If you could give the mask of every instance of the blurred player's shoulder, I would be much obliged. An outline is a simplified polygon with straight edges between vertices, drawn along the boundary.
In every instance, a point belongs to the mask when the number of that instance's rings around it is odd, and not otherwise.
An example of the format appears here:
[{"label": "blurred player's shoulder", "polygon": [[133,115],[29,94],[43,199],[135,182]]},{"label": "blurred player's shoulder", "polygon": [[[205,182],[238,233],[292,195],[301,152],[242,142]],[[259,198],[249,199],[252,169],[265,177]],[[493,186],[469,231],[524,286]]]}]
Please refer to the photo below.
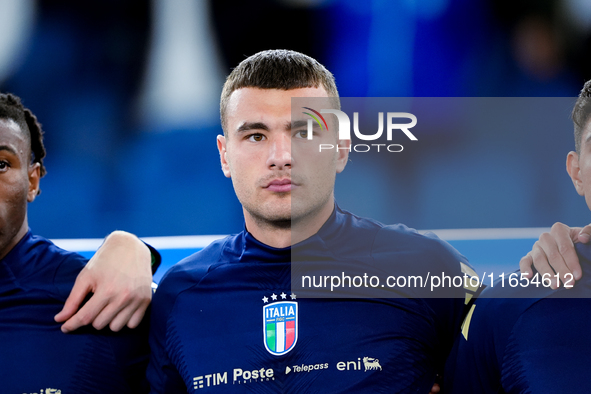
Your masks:
[{"label": "blurred player's shoulder", "polygon": [[[591,292],[591,245],[576,244],[576,248],[583,270],[583,278],[571,289],[561,288],[554,290],[544,283],[539,274],[534,271],[534,276],[524,288],[526,281],[522,279],[519,271],[503,274],[492,285],[485,289],[472,306],[463,323],[461,333],[457,340],[445,372],[445,390],[452,393],[481,392],[547,392],[549,387],[560,387],[559,392],[578,392],[586,383],[580,366],[587,367],[586,356],[591,348],[591,338],[584,333],[591,322],[591,304],[588,299]],[[576,350],[572,346],[572,338],[576,338]],[[513,282],[508,281],[510,276],[514,278]]]},{"label": "blurred player's shoulder", "polygon": [[385,258],[396,255],[413,265],[418,270],[436,271],[457,274],[464,272],[470,275],[476,275],[466,258],[447,242],[441,239],[432,232],[420,233],[416,230],[408,227],[403,224],[390,225],[385,226],[377,233],[372,251],[374,258],[381,256]]},{"label": "blurred player's shoulder", "polygon": [[[339,244],[339,250],[346,248],[348,244],[358,248],[360,244],[364,244],[373,253],[382,252],[390,255],[399,252],[412,251],[417,254],[443,254],[464,260],[466,259],[448,243],[431,232],[423,234],[412,228],[400,223],[388,225],[371,218],[361,217],[341,208],[337,204],[334,213],[319,233],[327,241],[332,241]],[[344,243],[348,239],[356,241],[351,243]]]}]

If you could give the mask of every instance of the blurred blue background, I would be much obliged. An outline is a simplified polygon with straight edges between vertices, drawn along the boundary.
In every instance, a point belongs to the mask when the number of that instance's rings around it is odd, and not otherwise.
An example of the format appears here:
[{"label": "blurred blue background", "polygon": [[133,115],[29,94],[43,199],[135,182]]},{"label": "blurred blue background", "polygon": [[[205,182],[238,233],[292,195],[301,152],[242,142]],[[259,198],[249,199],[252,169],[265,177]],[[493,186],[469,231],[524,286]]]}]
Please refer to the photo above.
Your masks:
[{"label": "blurred blue background", "polygon": [[[215,138],[220,133],[218,103],[224,78],[241,60],[257,51],[272,48],[294,49],[313,56],[334,73],[341,96],[413,97],[575,97],[591,73],[591,4],[586,0],[368,0],[263,0],[259,1],[137,0],[0,0],[0,90],[16,93],[38,117],[45,131],[48,175],[42,181],[42,193],[29,208],[29,224],[36,233],[52,238],[102,237],[117,228],[145,236],[236,233],[242,229],[242,212],[229,180],[221,173]],[[354,157],[337,180],[337,199],[345,209],[386,222],[402,222],[414,228],[541,227],[560,221],[576,225],[591,222],[584,200],[576,194],[564,169],[566,155],[574,146],[568,112],[552,127],[541,128],[533,107],[531,127],[493,132],[485,127],[462,132],[443,131],[420,138],[422,144],[411,153],[359,166]],[[367,188],[360,195],[359,180],[380,189]]]}]

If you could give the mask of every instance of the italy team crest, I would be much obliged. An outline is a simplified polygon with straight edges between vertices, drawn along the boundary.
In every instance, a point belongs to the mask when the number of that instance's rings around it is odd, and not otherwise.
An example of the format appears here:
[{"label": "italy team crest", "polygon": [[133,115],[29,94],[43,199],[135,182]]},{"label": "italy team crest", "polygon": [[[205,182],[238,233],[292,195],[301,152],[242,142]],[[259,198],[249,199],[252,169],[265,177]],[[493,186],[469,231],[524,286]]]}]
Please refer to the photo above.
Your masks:
[{"label": "italy team crest", "polygon": [[283,355],[294,349],[298,336],[298,306],[297,302],[291,301],[281,301],[263,306],[263,333],[265,346],[268,352],[274,355]]}]

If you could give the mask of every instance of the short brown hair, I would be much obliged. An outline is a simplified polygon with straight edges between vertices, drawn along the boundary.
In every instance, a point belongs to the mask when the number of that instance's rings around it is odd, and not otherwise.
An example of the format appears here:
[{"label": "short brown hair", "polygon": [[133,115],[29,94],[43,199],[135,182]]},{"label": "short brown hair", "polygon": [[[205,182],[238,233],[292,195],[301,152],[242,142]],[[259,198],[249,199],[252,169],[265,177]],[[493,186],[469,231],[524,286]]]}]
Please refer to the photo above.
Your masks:
[{"label": "short brown hair", "polygon": [[574,132],[576,152],[580,153],[582,134],[589,120],[591,113],[591,79],[584,84],[584,85],[575,104],[572,114],[572,118],[574,123]]},{"label": "short brown hair", "polygon": [[242,61],[231,73],[227,78],[222,91],[220,103],[220,115],[222,126],[225,130],[225,117],[228,100],[235,90],[248,87],[266,89],[276,89],[287,90],[310,87],[324,87],[329,97],[339,98],[333,74],[316,60],[301,53],[289,50],[267,50],[255,54]]}]

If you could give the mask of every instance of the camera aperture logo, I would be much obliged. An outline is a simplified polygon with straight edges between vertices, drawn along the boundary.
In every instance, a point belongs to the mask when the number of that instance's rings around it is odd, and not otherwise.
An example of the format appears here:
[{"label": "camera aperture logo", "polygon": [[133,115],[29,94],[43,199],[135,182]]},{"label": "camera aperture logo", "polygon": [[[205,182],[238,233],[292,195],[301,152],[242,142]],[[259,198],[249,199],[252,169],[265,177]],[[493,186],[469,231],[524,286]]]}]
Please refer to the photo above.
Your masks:
[{"label": "camera aperture logo", "polygon": [[[334,109],[322,109],[318,111],[308,107],[301,107],[312,112],[302,112],[313,119],[308,119],[307,126],[307,140],[313,140],[313,120],[321,127],[319,128],[328,130],[328,126],[326,121],[322,114],[332,114],[336,116],[338,123],[338,140],[351,140],[351,124],[349,116],[342,111]],[[414,134],[409,130],[417,124],[417,119],[415,115],[405,112],[387,112],[386,135],[387,141],[391,142],[395,129],[403,132],[409,140],[414,141],[418,140]],[[351,144],[346,148],[332,144],[319,144],[319,152],[326,150],[339,150],[346,149],[357,152],[368,152],[374,150],[378,152],[385,151],[395,153],[404,151],[403,145],[397,144],[371,143],[373,144],[361,143],[363,144]],[[358,139],[364,141],[375,141],[382,137],[384,130],[384,112],[378,112],[378,129],[376,133],[372,134],[362,134],[359,128],[359,112],[353,112],[353,132]],[[409,119],[410,123],[394,123],[394,119]]]},{"label": "camera aperture logo", "polygon": [[[321,119],[324,124],[326,128],[328,131],[328,127],[326,121],[322,115],[317,111],[311,108],[307,107],[302,107],[305,109],[312,111],[312,112],[317,115],[315,116],[307,112],[303,112],[303,113],[312,117],[317,123],[320,127],[322,129],[324,128],[318,119],[318,117]],[[308,130],[307,137],[310,141],[312,138],[312,122],[311,118],[308,122]]]}]

